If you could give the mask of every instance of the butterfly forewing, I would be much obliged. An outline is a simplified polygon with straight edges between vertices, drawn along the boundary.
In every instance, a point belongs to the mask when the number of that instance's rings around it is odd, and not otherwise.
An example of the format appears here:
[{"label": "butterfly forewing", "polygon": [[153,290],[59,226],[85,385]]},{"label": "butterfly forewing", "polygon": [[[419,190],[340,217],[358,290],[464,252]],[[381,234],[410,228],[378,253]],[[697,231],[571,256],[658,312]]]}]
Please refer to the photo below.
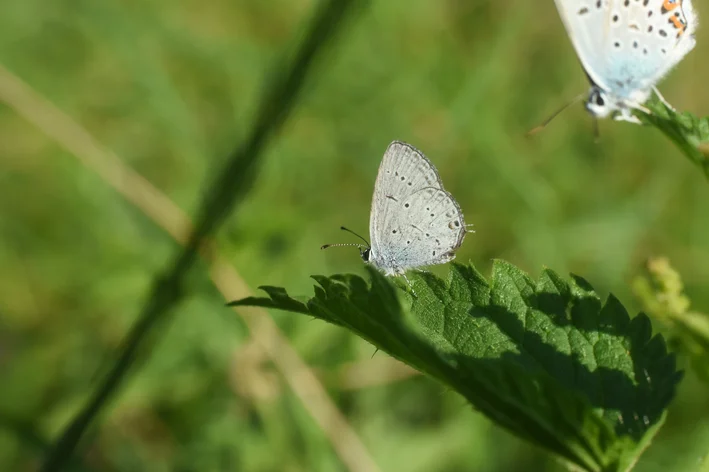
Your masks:
[{"label": "butterfly forewing", "polygon": [[380,234],[387,220],[394,217],[393,212],[399,211],[396,204],[415,192],[425,187],[442,188],[438,173],[432,163],[419,151],[411,145],[398,141],[394,141],[388,147],[381,162],[375,185],[370,218],[370,240],[376,253],[380,242]]},{"label": "butterfly forewing", "polygon": [[555,0],[557,8],[580,61],[593,82],[604,87],[604,81],[598,74],[593,72],[593,65],[603,63],[603,48],[599,47],[604,38],[608,36],[607,24],[609,12],[609,0],[597,1],[599,0]]}]

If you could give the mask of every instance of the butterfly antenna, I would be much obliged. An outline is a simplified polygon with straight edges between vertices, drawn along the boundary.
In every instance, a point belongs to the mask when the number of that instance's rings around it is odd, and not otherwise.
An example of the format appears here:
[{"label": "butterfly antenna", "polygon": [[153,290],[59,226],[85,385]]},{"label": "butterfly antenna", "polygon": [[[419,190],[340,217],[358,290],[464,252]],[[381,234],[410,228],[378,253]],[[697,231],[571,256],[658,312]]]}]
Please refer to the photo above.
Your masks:
[{"label": "butterfly antenna", "polygon": [[348,232],[354,235],[366,243],[368,247],[372,246],[370,244],[365,238],[351,230],[343,226],[342,225],[340,229]]},{"label": "butterfly antenna", "polygon": [[586,96],[586,93],[582,93],[564,105],[543,122],[539,125],[527,132],[525,136],[531,136],[541,131],[555,119],[559,115],[567,109],[573,105],[577,103]]},{"label": "butterfly antenna", "polygon": [[361,244],[355,243],[340,243],[336,244],[326,244],[322,246],[321,245],[321,250],[326,249],[332,247],[333,247],[354,246],[360,248],[367,248],[370,246],[365,246]]}]

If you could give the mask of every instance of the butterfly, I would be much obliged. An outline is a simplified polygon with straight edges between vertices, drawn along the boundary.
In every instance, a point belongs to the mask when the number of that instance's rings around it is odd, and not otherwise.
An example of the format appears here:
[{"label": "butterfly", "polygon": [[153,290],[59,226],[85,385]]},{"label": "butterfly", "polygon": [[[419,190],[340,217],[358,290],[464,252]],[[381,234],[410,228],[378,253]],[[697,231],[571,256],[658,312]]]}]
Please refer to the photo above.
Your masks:
[{"label": "butterfly", "polygon": [[405,275],[405,270],[449,262],[455,258],[455,250],[460,247],[467,232],[471,232],[465,223],[460,206],[451,194],[445,190],[436,168],[424,154],[409,144],[395,140],[388,147],[381,162],[375,184],[370,216],[370,230],[371,246],[365,239],[345,227],[341,228],[360,237],[367,244],[339,244],[325,245],[321,248],[352,245],[359,247],[362,259],[387,275]]},{"label": "butterfly", "polygon": [[695,42],[694,34],[697,27],[697,19],[690,0],[555,0],[557,8],[582,65],[591,83],[591,87],[586,104],[586,109],[597,118],[612,116],[615,120],[641,123],[632,113],[633,109],[650,113],[643,105],[650,97],[653,91],[671,109],[657,89],[656,84],[694,48]]}]

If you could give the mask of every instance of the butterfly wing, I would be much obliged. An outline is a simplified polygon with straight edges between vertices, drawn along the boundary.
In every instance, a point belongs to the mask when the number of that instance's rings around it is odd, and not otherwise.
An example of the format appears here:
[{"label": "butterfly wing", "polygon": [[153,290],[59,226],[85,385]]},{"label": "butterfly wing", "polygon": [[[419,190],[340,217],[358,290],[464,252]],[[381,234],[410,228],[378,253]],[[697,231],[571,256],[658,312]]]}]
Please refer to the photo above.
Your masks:
[{"label": "butterfly wing", "polygon": [[610,40],[605,45],[606,63],[602,73],[611,92],[618,97],[633,100],[634,91],[648,91],[659,82],[695,45],[694,33],[696,22],[690,0],[630,0],[615,0],[610,10],[611,16]]},{"label": "butterfly wing", "polygon": [[579,58],[591,80],[604,90],[608,91],[618,98],[634,101],[644,101],[652,88],[695,46],[696,17],[690,0],[556,0],[557,6]]},{"label": "butterfly wing", "polygon": [[442,188],[439,175],[432,163],[416,148],[404,142],[394,141],[388,146],[380,165],[374,191],[370,216],[370,238],[375,254],[378,250],[386,222],[390,220],[398,208],[395,201],[400,201],[412,194],[417,190],[425,187]]},{"label": "butterfly wing", "polygon": [[466,232],[462,211],[452,195],[445,190],[429,187],[420,190],[399,202],[395,217],[387,220],[383,230],[388,234],[381,247],[380,257],[385,268],[390,268],[400,271],[423,266],[439,264],[452,260],[455,256],[454,252],[462,243]]},{"label": "butterfly wing", "polygon": [[[449,193],[444,190],[437,171],[431,162],[419,151],[411,145],[396,141],[388,147],[381,164],[374,191],[370,221],[370,235],[372,247],[371,262],[384,271],[399,270],[448,261],[444,255],[459,246],[465,233],[465,228],[461,211],[457,203]],[[440,248],[436,250],[427,247],[439,244]]]},{"label": "butterfly wing", "polygon": [[609,0],[555,0],[556,6],[569,37],[575,49],[580,62],[591,80],[602,88],[607,89],[606,85],[601,74],[604,62],[604,44],[608,35]]}]

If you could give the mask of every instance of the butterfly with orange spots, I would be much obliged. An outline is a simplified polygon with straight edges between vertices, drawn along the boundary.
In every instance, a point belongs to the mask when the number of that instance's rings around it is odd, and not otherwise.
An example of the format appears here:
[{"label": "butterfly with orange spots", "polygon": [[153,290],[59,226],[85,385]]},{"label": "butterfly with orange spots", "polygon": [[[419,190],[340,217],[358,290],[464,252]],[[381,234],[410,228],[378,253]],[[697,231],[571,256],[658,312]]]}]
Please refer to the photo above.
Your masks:
[{"label": "butterfly with orange spots", "polygon": [[695,47],[694,33],[697,27],[697,19],[690,0],[555,0],[557,8],[583,67],[591,83],[591,89],[586,104],[587,110],[597,118],[612,117],[618,120],[640,123],[633,113],[633,109],[649,113],[643,105],[654,92],[667,105],[656,87],[657,83]]}]

